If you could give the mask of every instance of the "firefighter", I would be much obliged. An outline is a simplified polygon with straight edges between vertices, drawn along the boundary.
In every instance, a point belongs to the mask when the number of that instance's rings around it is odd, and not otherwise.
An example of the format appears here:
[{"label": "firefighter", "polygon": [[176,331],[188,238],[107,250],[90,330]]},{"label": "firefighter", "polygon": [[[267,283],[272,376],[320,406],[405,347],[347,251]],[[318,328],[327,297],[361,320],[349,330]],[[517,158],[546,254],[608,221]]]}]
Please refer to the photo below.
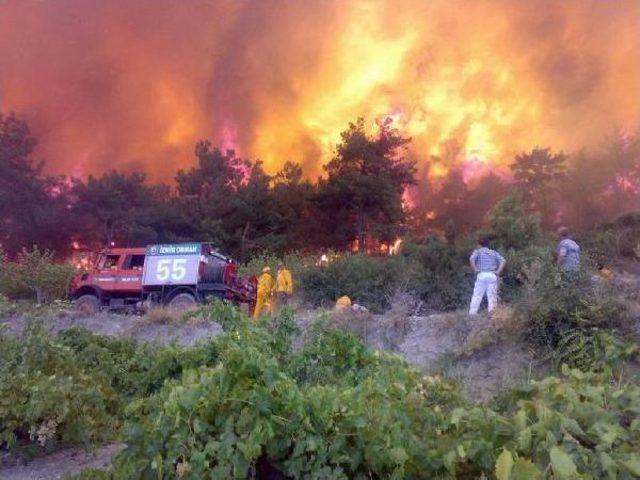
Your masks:
[{"label": "firefighter", "polygon": [[271,269],[267,265],[263,269],[262,273],[258,280],[256,303],[254,310],[254,319],[257,319],[265,310],[270,313],[272,306],[273,278],[270,273]]},{"label": "firefighter", "polygon": [[278,269],[275,286],[277,305],[279,309],[287,305],[293,293],[293,285],[292,276],[290,271],[282,261],[278,265]]},{"label": "firefighter", "polygon": [[335,306],[335,310],[338,311],[344,311],[348,309],[351,309],[352,305],[352,303],[350,297],[343,295],[337,299]]},{"label": "firefighter", "polygon": [[488,248],[489,242],[488,238],[484,237],[480,237],[478,241],[478,247],[473,252],[470,258],[470,264],[472,268],[477,275],[470,306],[469,314],[473,315],[478,313],[479,306],[486,293],[488,305],[488,311],[491,312],[497,304],[498,300],[498,278],[504,269],[506,264],[505,259],[496,251]]}]

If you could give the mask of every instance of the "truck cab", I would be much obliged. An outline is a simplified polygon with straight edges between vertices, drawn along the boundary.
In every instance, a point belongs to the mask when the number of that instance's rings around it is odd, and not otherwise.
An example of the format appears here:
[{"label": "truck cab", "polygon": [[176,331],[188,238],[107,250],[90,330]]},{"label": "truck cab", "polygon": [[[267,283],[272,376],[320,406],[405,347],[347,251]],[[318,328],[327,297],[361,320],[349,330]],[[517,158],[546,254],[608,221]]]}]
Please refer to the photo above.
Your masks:
[{"label": "truck cab", "polygon": [[145,248],[109,248],[98,253],[89,271],[78,275],[72,280],[72,298],[78,307],[92,314],[104,306],[112,309],[122,309],[134,307],[140,300],[142,293],[142,278],[145,259]]}]

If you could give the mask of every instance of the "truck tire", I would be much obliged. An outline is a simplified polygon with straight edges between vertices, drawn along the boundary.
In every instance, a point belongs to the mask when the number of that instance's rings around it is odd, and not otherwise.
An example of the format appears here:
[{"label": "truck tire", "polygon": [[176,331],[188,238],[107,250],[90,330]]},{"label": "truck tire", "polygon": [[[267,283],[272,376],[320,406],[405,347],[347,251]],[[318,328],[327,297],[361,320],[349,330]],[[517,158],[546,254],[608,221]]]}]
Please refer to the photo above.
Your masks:
[{"label": "truck tire", "polygon": [[178,311],[182,311],[187,310],[196,306],[197,302],[193,295],[186,293],[180,293],[175,296],[169,301],[168,306],[170,308]]},{"label": "truck tire", "polygon": [[90,294],[86,294],[77,298],[74,302],[75,308],[79,311],[86,314],[91,315],[97,313],[100,307],[100,301],[98,297],[94,295]]}]

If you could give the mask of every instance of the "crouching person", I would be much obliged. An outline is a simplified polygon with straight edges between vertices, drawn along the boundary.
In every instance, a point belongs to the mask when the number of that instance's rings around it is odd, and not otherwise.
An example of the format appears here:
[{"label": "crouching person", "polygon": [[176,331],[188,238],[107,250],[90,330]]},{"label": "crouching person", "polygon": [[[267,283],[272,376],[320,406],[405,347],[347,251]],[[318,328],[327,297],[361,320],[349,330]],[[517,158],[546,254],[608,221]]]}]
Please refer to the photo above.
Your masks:
[{"label": "crouching person", "polygon": [[498,277],[505,268],[506,262],[502,255],[496,251],[488,248],[489,242],[488,238],[484,237],[480,237],[478,241],[478,248],[475,249],[470,257],[470,264],[476,275],[476,280],[469,310],[469,314],[473,315],[477,314],[481,303],[486,293],[489,312],[493,311],[498,302]]}]

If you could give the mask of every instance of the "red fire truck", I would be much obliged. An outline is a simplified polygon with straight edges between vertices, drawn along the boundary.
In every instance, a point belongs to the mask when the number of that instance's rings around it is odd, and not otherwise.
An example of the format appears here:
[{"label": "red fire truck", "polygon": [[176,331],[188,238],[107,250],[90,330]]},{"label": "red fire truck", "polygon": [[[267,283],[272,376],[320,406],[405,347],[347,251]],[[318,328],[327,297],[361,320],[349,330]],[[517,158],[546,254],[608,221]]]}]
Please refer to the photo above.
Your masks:
[{"label": "red fire truck", "polygon": [[229,258],[221,254],[209,243],[154,244],[144,248],[108,248],[96,255],[96,259],[90,270],[75,277],[72,284],[72,299],[79,308],[92,314],[102,308],[115,309],[140,309],[153,305],[167,305],[174,308],[187,308],[214,297],[231,301],[238,304],[247,303],[251,308],[255,302],[256,288],[255,278],[245,279],[237,277],[237,265]]}]

